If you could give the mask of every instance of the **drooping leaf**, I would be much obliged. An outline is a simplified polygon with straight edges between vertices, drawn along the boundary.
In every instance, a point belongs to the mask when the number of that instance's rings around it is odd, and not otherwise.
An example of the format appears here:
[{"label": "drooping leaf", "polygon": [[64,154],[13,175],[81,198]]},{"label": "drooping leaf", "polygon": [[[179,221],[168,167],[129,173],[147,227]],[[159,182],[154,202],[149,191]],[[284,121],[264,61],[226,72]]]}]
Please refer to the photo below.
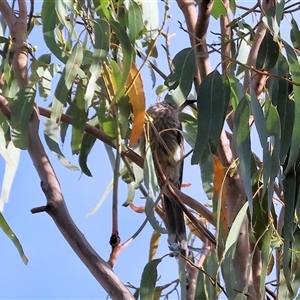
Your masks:
[{"label": "drooping leaf", "polygon": [[[226,203],[226,192],[225,177],[226,179],[225,171],[223,167],[219,158],[214,155],[213,168],[213,175],[214,173],[213,180],[213,209],[215,213],[217,222],[217,237],[220,242],[225,236],[228,232],[228,217]],[[223,243],[219,243],[220,247]]]},{"label": "drooping leaf", "polygon": [[45,140],[50,150],[57,156],[59,161],[66,167],[71,170],[75,171],[79,170],[79,168],[75,166],[69,161],[66,159],[59,146],[58,139],[59,128],[58,124],[54,122],[50,119],[45,119],[44,126],[44,134]]},{"label": "drooping leaf", "polygon": [[223,126],[225,115],[225,104],[223,82],[222,78],[219,72],[216,70],[206,76],[199,87],[197,100],[198,112],[198,129],[196,142],[194,152],[192,158],[192,164],[203,163],[207,157],[209,152],[214,153],[216,152],[219,141],[220,134]]},{"label": "drooping leaf", "polygon": [[76,43],[68,60],[67,60],[65,68],[60,78],[58,83],[54,94],[55,96],[51,109],[51,120],[55,120],[59,119],[63,111],[63,107],[64,107],[70,90],[77,75],[81,65],[83,57],[83,51],[80,43]]},{"label": "drooping leaf", "polygon": [[[132,46],[130,42],[127,34],[123,27],[118,23],[114,21],[110,22],[111,27],[114,31],[118,40],[120,41],[122,48],[123,57],[122,58],[122,73],[120,86],[125,86],[127,78],[130,72],[134,56],[134,52]],[[123,94],[123,91],[121,90],[117,90],[115,96],[114,95],[114,100],[118,101]]]},{"label": "drooping leaf", "polygon": [[143,22],[145,25],[147,29],[147,34],[146,32],[147,37],[148,37],[153,40],[155,39],[158,33],[159,23],[159,12],[158,5],[157,1],[141,1],[142,6]]},{"label": "drooping leaf", "polygon": [[160,259],[156,259],[149,261],[144,268],[141,279],[140,290],[140,299],[142,300],[146,300],[153,299],[155,291],[155,287],[157,279],[157,268],[158,264],[163,260]]},{"label": "drooping leaf", "polygon": [[86,111],[90,106],[94,95],[96,81],[100,75],[101,71],[101,63],[106,60],[108,53],[109,49],[110,37],[110,28],[109,24],[106,20],[102,19],[92,21],[93,26],[95,35],[95,39],[94,48],[92,56],[92,61],[89,69],[90,73],[90,76],[84,97],[85,101],[85,107]]},{"label": "drooping leaf", "polygon": [[106,199],[108,195],[111,191],[113,187],[114,180],[112,177],[112,179],[109,183],[104,192],[99,201],[95,206],[88,214],[88,216],[90,216],[94,214],[94,213],[98,211],[101,206]]},{"label": "drooping leaf", "polygon": [[221,16],[227,14],[227,11],[225,6],[222,0],[215,0],[214,2],[213,0],[213,5],[211,13],[214,18],[217,19]]},{"label": "drooping leaf", "polygon": [[26,264],[28,263],[28,259],[25,254],[21,245],[18,239],[6,221],[1,212],[0,215],[0,226],[1,228],[7,236],[13,243],[17,249],[21,257],[24,264]]},{"label": "drooping leaf", "polygon": [[27,86],[27,87],[19,90],[17,97],[13,102],[11,106],[11,125],[13,129],[12,134],[13,142],[16,147],[22,149],[27,149],[29,142],[29,121],[32,114],[33,107],[36,93],[35,86]]},{"label": "drooping leaf", "polygon": [[130,42],[134,45],[136,39],[137,39],[141,36],[144,25],[143,24],[142,12],[140,6],[133,0],[129,0],[128,15],[127,13],[128,21],[127,19],[128,24],[129,34],[129,38]]},{"label": "drooping leaf", "polygon": [[132,108],[133,116],[133,122],[129,146],[132,147],[136,145],[143,132],[143,129],[145,117],[145,97],[142,79],[136,64],[132,64],[132,67],[127,80],[127,85],[128,89],[131,86],[130,90],[128,92],[130,99],[130,103]]},{"label": "drooping leaf", "polygon": [[152,197],[150,196],[149,195],[146,199],[145,209],[145,213],[149,222],[153,229],[161,234],[165,234],[167,233],[166,229],[161,226],[155,216],[154,211],[154,202]]},{"label": "drooping leaf", "polygon": [[148,260],[150,261],[154,259],[155,255],[156,254],[160,239],[161,235],[159,232],[155,231],[153,231],[150,241],[149,256]]},{"label": "drooping leaf", "polygon": [[291,284],[290,267],[290,263],[291,255],[290,248],[293,234],[294,214],[295,208],[296,186],[296,179],[295,172],[292,167],[286,174],[283,180],[284,196],[285,202],[284,219],[283,236],[284,240],[282,261],[283,271],[287,288],[292,295],[293,291]]},{"label": "drooping leaf", "polygon": [[[287,168],[286,166],[285,172],[287,172],[292,166],[296,160],[298,156],[300,144],[300,118],[296,117],[295,116],[293,129],[290,149],[290,153]],[[293,49],[287,42],[283,41],[287,55],[288,59],[292,80],[299,83],[300,66],[296,55]],[[294,100],[295,110],[294,115],[299,117],[300,113],[300,86],[293,85],[294,95]]]},{"label": "drooping leaf", "polygon": [[291,40],[295,49],[300,50],[300,33],[298,25],[296,22],[296,21],[293,17],[291,21],[292,26],[290,34],[291,38]]},{"label": "drooping leaf", "polygon": [[43,35],[45,42],[47,46],[51,52],[53,54],[61,61],[65,63],[66,63],[67,59],[67,57],[65,54],[58,45],[55,39],[55,30],[59,23],[60,23],[55,9],[55,1],[44,1],[42,7],[41,15],[42,21],[43,31]]},{"label": "drooping leaf", "polygon": [[92,174],[87,165],[87,159],[90,152],[95,143],[96,139],[96,137],[86,133],[84,133],[80,150],[79,159],[79,165],[81,169],[82,172],[86,175],[90,177],[92,177]]},{"label": "drooping leaf", "polygon": [[2,213],[3,212],[5,203],[7,203],[9,198],[10,192],[15,174],[16,172],[19,161],[20,155],[20,150],[14,146],[12,142],[10,142],[7,147],[7,153],[9,156],[10,160],[10,164],[9,165],[6,161],[5,165],[5,169],[4,171],[2,184],[0,198],[0,213]]},{"label": "drooping leaf", "polygon": [[78,107],[77,102],[77,96],[76,94],[75,100],[72,104],[72,109],[73,123],[72,130],[71,145],[72,153],[75,154],[79,154],[81,146],[83,136],[86,122],[87,120],[87,112],[83,109]]},{"label": "drooping leaf", "polygon": [[170,103],[174,104],[178,107],[183,104],[187,97],[190,92],[193,83],[195,66],[195,52],[193,48],[185,48],[175,55],[174,59],[172,61],[172,68],[173,66],[172,72],[165,81],[165,85],[169,87],[170,91],[170,94],[166,95],[165,100]]},{"label": "drooping leaf", "polygon": [[269,32],[267,32],[260,46],[257,57],[256,63],[256,67],[257,69],[269,71],[270,70],[276,65],[278,59],[279,51],[279,46],[277,42],[274,42],[273,37]]},{"label": "drooping leaf", "polygon": [[239,160],[239,165],[244,186],[246,195],[248,199],[249,205],[250,215],[253,215],[252,195],[251,176],[251,157],[250,134],[249,122],[250,112],[249,102],[246,98],[242,98],[237,108],[235,113],[234,124],[234,136],[237,147],[237,153]]}]

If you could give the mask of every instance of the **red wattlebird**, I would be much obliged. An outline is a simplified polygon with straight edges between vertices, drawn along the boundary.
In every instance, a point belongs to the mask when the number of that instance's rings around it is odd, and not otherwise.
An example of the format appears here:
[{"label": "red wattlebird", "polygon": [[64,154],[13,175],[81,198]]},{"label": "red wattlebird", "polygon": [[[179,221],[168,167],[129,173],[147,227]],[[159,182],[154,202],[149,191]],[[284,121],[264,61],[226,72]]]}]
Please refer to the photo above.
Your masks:
[{"label": "red wattlebird", "polygon": [[[150,146],[153,155],[158,159],[154,159],[155,167],[160,188],[164,188],[165,180],[159,176],[158,167],[165,174],[165,179],[172,183],[176,188],[180,189],[182,181],[183,169],[184,141],[181,130],[182,129],[181,124],[178,118],[178,110],[171,105],[165,102],[160,102],[150,107],[147,111],[148,115],[152,118],[152,124],[148,125],[149,130],[148,134]],[[173,198],[166,188],[164,191],[162,202],[165,214],[165,225],[168,232],[168,242],[171,246],[175,243],[179,243],[182,251],[185,254],[187,247],[186,227],[185,224],[183,210]],[[145,156],[145,136],[143,135],[140,144],[142,154]],[[157,166],[158,162],[160,166]]]}]

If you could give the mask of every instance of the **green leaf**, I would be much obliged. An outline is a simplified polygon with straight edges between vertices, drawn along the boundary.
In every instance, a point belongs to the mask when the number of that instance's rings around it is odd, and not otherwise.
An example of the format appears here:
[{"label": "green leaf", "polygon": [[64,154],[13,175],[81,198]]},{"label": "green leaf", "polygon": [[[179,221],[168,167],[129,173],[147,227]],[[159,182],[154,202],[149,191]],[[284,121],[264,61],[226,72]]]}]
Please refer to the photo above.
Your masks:
[{"label": "green leaf", "polygon": [[143,300],[148,300],[153,299],[155,291],[155,287],[157,279],[157,268],[158,264],[163,260],[161,259],[156,259],[149,261],[144,268],[141,279],[140,290],[140,299]]},{"label": "green leaf", "polygon": [[60,24],[55,8],[55,2],[57,1],[43,1],[42,9],[41,14],[43,30],[43,35],[45,42],[47,46],[51,52],[53,54],[61,61],[65,63],[66,63],[67,59],[67,57],[65,54],[58,45],[55,39],[55,30],[58,26]]},{"label": "green leaf", "polygon": [[45,119],[44,126],[44,132],[45,140],[50,150],[57,156],[59,161],[66,167],[71,170],[75,171],[79,170],[79,168],[75,166],[68,161],[65,157],[60,149],[58,142],[58,138],[59,128],[58,124],[54,122],[50,119]]},{"label": "green leaf", "polygon": [[296,22],[296,21],[293,17],[291,21],[292,26],[290,34],[291,40],[295,49],[300,50],[300,33],[298,25]]},{"label": "green leaf", "polygon": [[36,94],[35,86],[28,86],[25,88],[20,89],[15,100],[13,102],[11,106],[11,125],[13,129],[12,136],[15,147],[22,149],[27,149],[29,142],[29,123],[32,112]]},{"label": "green leaf", "polygon": [[10,161],[9,165],[7,161],[5,164],[5,169],[4,171],[2,185],[0,199],[0,212],[3,212],[4,206],[8,201],[13,181],[19,162],[20,154],[20,150],[14,146],[12,142],[10,142],[7,147],[6,151],[9,156]]},{"label": "green leaf", "polygon": [[55,120],[59,119],[63,111],[63,107],[65,106],[69,92],[77,75],[81,65],[83,57],[83,51],[80,43],[76,43],[69,58],[67,62],[64,70],[60,78],[58,83],[54,94],[55,98],[52,105],[51,112],[51,120]]},{"label": "green leaf", "polygon": [[84,133],[80,150],[79,159],[79,165],[81,169],[84,174],[90,177],[92,177],[92,174],[87,166],[87,158],[96,140],[96,138],[90,134]]},{"label": "green leaf", "polygon": [[279,51],[279,47],[278,43],[273,41],[273,36],[268,32],[267,32],[260,46],[257,57],[256,63],[256,67],[257,69],[269,71],[270,70],[276,65],[278,59]]},{"label": "green leaf", "polygon": [[237,147],[237,152],[239,160],[239,166],[241,171],[241,175],[245,189],[245,192],[249,202],[249,207],[251,218],[253,214],[252,194],[251,177],[251,157],[250,134],[249,121],[250,113],[249,102],[246,98],[242,98],[237,108],[235,113],[234,124],[234,136]]},{"label": "green leaf", "polygon": [[[296,160],[298,156],[300,144],[300,118],[295,116],[292,136],[288,164],[285,171],[287,172],[292,166]],[[300,70],[300,66],[296,55],[292,47],[287,43],[283,41],[286,51],[292,79],[293,81],[298,82],[299,78]],[[294,115],[299,117],[300,113],[300,86],[294,85],[293,84],[295,110]]]},{"label": "green leaf", "polygon": [[87,119],[87,113],[84,109],[80,109],[77,104],[77,96],[76,94],[75,100],[72,104],[72,112],[73,120],[72,133],[71,142],[72,154],[79,154],[81,146],[83,136],[86,123]]},{"label": "green leaf", "polygon": [[291,241],[293,234],[294,212],[296,192],[296,179],[295,172],[292,167],[285,175],[283,180],[283,184],[285,204],[284,216],[283,239],[284,237],[283,254],[282,262],[283,268],[283,273],[286,281],[286,285],[291,294],[294,294],[291,286],[290,265],[291,254],[290,249]]},{"label": "green leaf", "polygon": [[216,152],[219,141],[220,134],[223,126],[226,111],[224,95],[224,89],[222,77],[219,72],[216,70],[206,76],[199,87],[197,100],[198,112],[198,129],[194,152],[192,158],[192,164],[203,163],[209,154]]},{"label": "green leaf", "polygon": [[141,36],[144,25],[143,24],[142,14],[140,6],[133,0],[129,0],[128,15],[128,21],[127,19],[128,24],[129,34],[129,38],[130,42],[134,45],[136,39],[137,39]]},{"label": "green leaf", "polygon": [[187,143],[194,149],[197,135],[197,120],[195,117],[188,113],[181,112],[179,115],[179,119],[182,125],[184,130],[183,135]]},{"label": "green leaf", "polygon": [[86,111],[90,107],[94,94],[96,84],[96,80],[97,80],[101,73],[101,63],[107,59],[109,49],[110,37],[110,28],[109,23],[105,20],[93,20],[92,22],[95,34],[95,40],[94,49],[92,57],[92,61],[89,70],[91,75],[86,88],[86,92],[84,96],[85,102],[86,100],[85,107]]},{"label": "green leaf", "polygon": [[[132,62],[134,61],[134,50],[124,29],[120,24],[114,21],[111,21],[110,24],[121,44],[122,48],[122,52],[123,56],[122,61],[122,74],[121,81],[120,85],[124,87],[125,87],[126,82],[131,69]],[[114,98],[115,101],[119,100],[124,93],[123,90],[117,90],[115,95]]]},{"label": "green leaf", "polygon": [[7,236],[13,243],[17,249],[21,257],[23,262],[26,264],[28,263],[28,259],[25,254],[21,245],[18,239],[14,233],[9,226],[2,214],[1,212],[0,214],[0,226],[4,232]]},{"label": "green leaf", "polygon": [[193,84],[195,68],[195,50],[192,48],[185,48],[175,55],[174,59],[172,61],[172,72],[166,79],[164,84],[170,88],[170,94],[166,95],[165,100],[170,103],[174,104],[179,107],[185,102]]},{"label": "green leaf", "polygon": [[112,190],[113,186],[114,179],[112,177],[112,179],[109,183],[104,192],[99,201],[96,205],[88,214],[88,216],[94,215],[93,214],[97,211],[98,211],[101,206],[107,197],[111,190]]},{"label": "green leaf", "polygon": [[226,15],[227,13],[227,12],[226,8],[222,0],[215,0],[214,2],[213,0],[213,5],[212,9],[211,14],[215,19],[217,19],[222,15]]},{"label": "green leaf", "polygon": [[229,77],[230,89],[230,104],[231,104],[234,111],[236,110],[236,106],[237,107],[239,102],[245,95],[244,89],[242,84],[237,79],[233,77]]}]

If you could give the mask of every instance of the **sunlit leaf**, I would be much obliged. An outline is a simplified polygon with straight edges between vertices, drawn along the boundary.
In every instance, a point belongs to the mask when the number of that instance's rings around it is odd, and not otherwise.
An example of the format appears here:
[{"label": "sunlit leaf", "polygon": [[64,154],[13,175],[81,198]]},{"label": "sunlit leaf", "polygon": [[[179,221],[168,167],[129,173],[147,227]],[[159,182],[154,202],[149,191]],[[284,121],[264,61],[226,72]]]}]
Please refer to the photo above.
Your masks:
[{"label": "sunlit leaf", "polygon": [[153,231],[150,241],[149,256],[148,261],[153,260],[157,251],[158,246],[160,241],[161,234],[159,232],[155,231]]},{"label": "sunlit leaf", "polygon": [[101,62],[105,61],[107,57],[109,49],[110,37],[110,28],[109,23],[105,20],[93,20],[92,24],[94,29],[95,36],[94,51],[93,49],[92,61],[89,69],[90,73],[90,76],[84,97],[85,101],[86,101],[85,106],[86,111],[90,106],[94,95],[95,85],[96,81],[100,75],[101,71]]},{"label": "sunlit leaf", "polygon": [[146,35],[151,39],[155,39],[158,33],[159,23],[159,15],[158,2],[156,1],[141,1],[142,6],[143,22],[145,25],[147,29],[147,31]]},{"label": "sunlit leaf", "polygon": [[[241,227],[247,212],[247,210],[249,206],[249,202],[245,202],[245,203],[238,213],[231,227],[226,241],[225,248],[225,253],[234,245],[235,245],[240,235],[240,229]],[[235,251],[231,252],[234,253]]]},{"label": "sunlit leaf", "polygon": [[55,39],[55,32],[56,26],[60,23],[55,9],[55,1],[43,1],[42,9],[41,14],[43,30],[43,35],[45,42],[47,46],[51,52],[53,54],[61,61],[65,63],[66,62],[68,57],[65,54],[58,45]]},{"label": "sunlit leaf", "polygon": [[227,13],[227,11],[225,6],[222,0],[215,0],[214,2],[213,0],[213,5],[211,13],[214,18],[217,19],[222,15],[226,15]]},{"label": "sunlit leaf", "polygon": [[[114,21],[111,21],[110,24],[121,44],[122,48],[123,57],[122,58],[123,70],[121,78],[121,82],[120,84],[121,86],[125,86],[127,78],[130,72],[133,60],[134,54],[134,52],[129,40],[128,36],[125,31],[123,27],[118,23]],[[114,95],[114,100],[118,100],[123,94],[123,90],[117,90],[115,96]]]},{"label": "sunlit leaf", "polygon": [[195,52],[193,48],[186,48],[177,53],[172,61],[172,72],[165,81],[165,85],[169,87],[170,91],[170,94],[166,95],[165,100],[170,103],[174,104],[178,107],[183,104],[187,97],[190,92],[193,83],[195,66]]},{"label": "sunlit leaf", "polygon": [[51,120],[55,120],[59,119],[63,111],[63,107],[65,106],[69,92],[78,73],[78,69],[80,68],[83,57],[83,53],[82,48],[80,43],[76,43],[69,58],[67,62],[64,70],[60,78],[58,83],[54,94],[55,96],[51,109]]},{"label": "sunlit leaf", "polygon": [[134,44],[136,39],[137,39],[141,36],[143,28],[143,22],[141,9],[139,5],[133,0],[129,0],[128,14],[128,18],[127,22],[128,22],[129,35],[129,39],[132,44]]},{"label": "sunlit leaf", "polygon": [[0,199],[0,213],[3,212],[4,207],[5,203],[7,203],[9,198],[10,192],[14,178],[17,168],[19,162],[20,154],[20,150],[14,146],[12,142],[10,142],[7,147],[7,152],[11,161],[9,165],[6,161],[5,166],[5,168],[3,176]]},{"label": "sunlit leaf", "polygon": [[130,99],[130,103],[132,108],[133,116],[133,122],[129,146],[132,147],[136,145],[143,132],[144,121],[145,117],[145,97],[143,83],[142,79],[136,64],[132,64],[131,70],[127,80],[127,87],[132,86],[128,92]]}]

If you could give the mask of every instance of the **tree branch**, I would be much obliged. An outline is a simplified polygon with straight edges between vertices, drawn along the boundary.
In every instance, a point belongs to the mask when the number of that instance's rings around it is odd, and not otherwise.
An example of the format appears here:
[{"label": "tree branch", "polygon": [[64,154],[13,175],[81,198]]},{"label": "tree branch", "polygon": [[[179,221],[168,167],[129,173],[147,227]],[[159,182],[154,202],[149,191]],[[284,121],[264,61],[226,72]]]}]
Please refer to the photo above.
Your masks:
[{"label": "tree branch", "polygon": [[3,16],[9,28],[12,28],[17,21],[17,19],[13,11],[7,2],[8,1],[0,1],[0,9],[1,13]]},{"label": "tree branch", "polygon": [[205,76],[211,72],[211,67],[207,48],[206,43],[206,39],[207,31],[209,23],[211,11],[213,6],[213,0],[202,0],[198,5],[198,17],[195,30],[196,40],[198,55],[197,64],[200,72],[201,82]]},{"label": "tree branch", "polygon": [[[42,208],[52,217],[58,228],[75,252],[106,291],[112,299],[134,299],[132,295],[115,274],[109,266],[95,251],[90,245],[74,223],[68,211],[63,197],[58,179],[43,146],[39,136],[39,120],[38,109],[34,107],[29,126],[29,141],[28,152],[38,173],[41,180],[41,186],[47,200],[47,205]],[[27,61],[28,50],[27,46],[27,9],[25,0],[18,0],[20,13],[18,18],[16,18],[6,2],[0,1],[0,9],[9,27],[12,36],[13,48],[15,51],[12,64],[19,88],[25,88],[28,84]],[[7,100],[0,94],[0,109],[9,120],[10,112]],[[34,212],[39,211],[36,208]]]},{"label": "tree branch", "polygon": [[[178,6],[181,10],[184,16],[185,22],[186,20],[187,27],[189,34],[190,43],[192,47],[196,46],[195,34],[195,30],[197,21],[197,16],[195,4],[194,0],[177,0],[177,4]],[[196,69],[195,79],[194,82],[196,90],[197,90],[200,84],[201,80],[200,73],[198,69]]]}]

